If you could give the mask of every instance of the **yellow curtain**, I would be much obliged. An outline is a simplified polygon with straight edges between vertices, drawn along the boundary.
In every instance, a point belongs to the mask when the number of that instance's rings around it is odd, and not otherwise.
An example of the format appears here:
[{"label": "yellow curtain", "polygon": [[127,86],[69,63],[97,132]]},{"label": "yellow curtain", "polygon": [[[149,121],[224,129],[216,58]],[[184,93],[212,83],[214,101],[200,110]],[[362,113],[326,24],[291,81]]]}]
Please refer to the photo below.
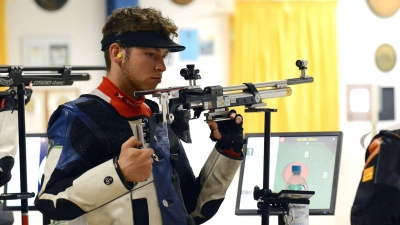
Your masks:
[{"label": "yellow curtain", "polygon": [[7,50],[6,45],[7,47],[6,38],[6,8],[5,10],[6,5],[6,1],[0,1],[0,65],[2,64],[6,64],[7,62],[7,53],[6,55]]},{"label": "yellow curtain", "polygon": [[[264,100],[268,108],[278,109],[271,114],[271,132],[331,131],[338,130],[339,125],[338,96],[338,61],[336,17],[337,1],[325,1],[321,0],[313,1],[287,1],[237,0],[232,22],[233,38],[230,85],[240,84],[246,82],[256,83],[261,82],[283,80],[300,77],[300,72],[295,63],[298,59],[308,59],[308,67],[307,74],[315,78],[313,83],[290,85],[293,92],[291,96]],[[264,112],[259,113],[244,113],[244,128],[246,133],[264,131]],[[243,113],[244,109],[238,107],[238,111]]]}]

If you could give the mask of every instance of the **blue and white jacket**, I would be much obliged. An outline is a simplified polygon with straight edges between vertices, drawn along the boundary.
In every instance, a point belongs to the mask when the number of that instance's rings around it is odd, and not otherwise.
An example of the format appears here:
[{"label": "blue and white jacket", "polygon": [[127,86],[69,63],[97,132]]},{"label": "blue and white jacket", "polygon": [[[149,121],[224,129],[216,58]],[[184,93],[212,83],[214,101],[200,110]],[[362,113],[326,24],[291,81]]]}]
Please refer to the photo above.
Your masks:
[{"label": "blue and white jacket", "polygon": [[[139,225],[189,225],[202,223],[214,216],[223,200],[227,189],[240,165],[242,160],[223,155],[216,147],[212,150],[198,177],[194,175],[182,145],[165,123],[156,126],[155,141],[149,147],[153,148],[158,158],[153,163],[153,169],[151,177],[146,181],[134,184],[125,181],[119,168],[117,162],[122,143],[136,133],[133,128],[135,123],[141,123],[149,118],[142,116],[128,118],[121,116],[115,108],[109,103],[110,99],[97,88],[91,95],[82,95],[79,99],[62,105],[55,111],[50,119],[48,127],[49,148],[41,184],[41,189],[35,201],[36,207],[46,216],[55,220],[67,220],[76,224],[91,224],[95,225],[104,224],[127,225],[132,224]],[[153,105],[151,101],[147,100],[143,104]]]}]

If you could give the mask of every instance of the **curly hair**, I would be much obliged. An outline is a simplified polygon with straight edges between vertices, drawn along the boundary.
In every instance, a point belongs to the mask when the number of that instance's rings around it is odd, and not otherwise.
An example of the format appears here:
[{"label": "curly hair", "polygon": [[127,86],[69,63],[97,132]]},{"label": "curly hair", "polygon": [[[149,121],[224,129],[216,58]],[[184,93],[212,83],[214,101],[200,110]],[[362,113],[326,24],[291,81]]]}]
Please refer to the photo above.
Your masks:
[{"label": "curly hair", "polygon": [[153,8],[142,8],[138,7],[129,7],[116,9],[107,19],[107,21],[102,30],[103,36],[114,34],[119,34],[127,32],[135,32],[141,30],[151,31],[159,34],[168,36],[172,35],[177,36],[176,32],[178,28],[171,19],[167,18],[162,15],[161,11]]},{"label": "curly hair", "polygon": [[[172,39],[178,36],[177,32],[178,28],[173,21],[169,18],[163,16],[160,10],[153,8],[142,8],[138,6],[134,7],[127,7],[121,8],[114,10],[107,20],[102,30],[103,36],[114,34],[121,34],[126,32],[149,31],[156,33],[160,35],[167,36]],[[107,69],[109,70],[111,63],[108,49],[104,53]],[[121,47],[126,48],[126,46],[120,43]],[[126,50],[129,52],[129,49]]]}]

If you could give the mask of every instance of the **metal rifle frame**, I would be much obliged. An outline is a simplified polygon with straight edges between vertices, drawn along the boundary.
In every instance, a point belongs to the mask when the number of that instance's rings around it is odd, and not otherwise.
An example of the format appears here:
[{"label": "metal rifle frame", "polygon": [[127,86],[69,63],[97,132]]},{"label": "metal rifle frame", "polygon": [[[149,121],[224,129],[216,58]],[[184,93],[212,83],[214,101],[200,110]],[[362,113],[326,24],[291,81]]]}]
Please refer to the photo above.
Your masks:
[{"label": "metal rifle frame", "polygon": [[[4,86],[17,87],[17,91],[11,89],[10,94],[13,96],[17,96],[18,108],[19,149],[20,163],[20,177],[21,193],[12,193],[3,195],[2,193],[0,196],[0,200],[4,200],[21,199],[21,217],[22,225],[29,225],[28,210],[28,198],[34,197],[36,195],[27,191],[27,177],[26,154],[26,137],[25,114],[25,87],[31,83],[34,86],[67,86],[72,85],[74,81],[85,81],[90,80],[90,75],[87,73],[71,73],[72,70],[105,70],[105,66],[60,66],[38,67],[8,66],[0,66],[0,74],[9,74],[6,76],[0,76],[0,86]],[[43,224],[48,224],[46,220],[50,221],[50,219],[44,217]],[[33,71],[37,73],[24,73],[24,71]],[[42,71],[51,71],[45,73]]]},{"label": "metal rifle frame", "polygon": [[[313,78],[305,74],[306,66],[308,62],[305,60],[297,60],[296,65],[301,69],[301,76],[297,78],[268,82],[254,83],[246,83],[239,85],[224,87],[218,85],[212,86],[208,86],[203,89],[196,85],[196,80],[201,78],[198,69],[194,69],[194,65],[187,65],[187,68],[181,69],[180,73],[183,78],[189,81],[190,86],[185,86],[165,88],[142,91],[137,91],[133,94],[137,97],[144,95],[151,95],[158,98],[161,106],[161,112],[157,113],[153,113],[149,127],[143,128],[151,144],[153,135],[151,132],[153,125],[159,123],[165,123],[173,124],[177,112],[180,111],[187,115],[193,111],[194,113],[193,117],[187,120],[198,119],[203,111],[208,111],[205,115],[207,120],[219,121],[220,120],[226,120],[228,112],[224,109],[243,105],[247,108],[254,108],[263,107],[267,104],[261,101],[264,99],[275,98],[290,96],[292,92],[290,85],[300,84],[313,82]],[[181,139],[187,143],[191,143],[190,137],[185,140]],[[185,126],[189,127],[187,122]]]},{"label": "metal rifle frame", "polygon": [[[173,123],[174,119],[174,112],[178,110],[194,110],[195,112],[193,119],[199,118],[201,112],[209,109],[209,113],[204,114],[208,120],[212,120],[216,121],[225,119],[227,113],[224,107],[246,106],[245,112],[265,112],[264,135],[264,153],[263,190],[256,186],[254,189],[254,199],[258,201],[257,205],[259,209],[258,213],[262,215],[262,225],[268,225],[271,206],[273,209],[288,210],[288,203],[309,204],[309,198],[316,192],[312,191],[285,191],[285,193],[272,193],[269,187],[270,143],[270,128],[271,112],[276,112],[276,109],[265,108],[266,104],[261,101],[263,99],[283,97],[291,95],[291,89],[287,86],[298,84],[313,82],[313,78],[306,75],[307,64],[307,60],[297,60],[296,65],[301,72],[300,78],[290,79],[270,82],[256,83],[246,83],[229,87],[211,86],[201,89],[196,84],[196,80],[201,78],[198,70],[194,69],[194,65],[187,65],[187,68],[181,69],[181,76],[190,81],[190,86],[168,88],[135,92],[135,96],[151,94],[155,97],[158,97],[162,108],[161,113],[153,115],[155,123],[165,122],[169,123]],[[279,215],[279,225],[283,224],[283,215]],[[294,195],[303,196],[301,199],[289,198]],[[273,89],[259,90],[257,88],[266,88],[266,86]],[[153,135],[150,133],[150,142]],[[150,131],[152,125],[150,123]],[[237,92],[231,93],[233,91]]]}]

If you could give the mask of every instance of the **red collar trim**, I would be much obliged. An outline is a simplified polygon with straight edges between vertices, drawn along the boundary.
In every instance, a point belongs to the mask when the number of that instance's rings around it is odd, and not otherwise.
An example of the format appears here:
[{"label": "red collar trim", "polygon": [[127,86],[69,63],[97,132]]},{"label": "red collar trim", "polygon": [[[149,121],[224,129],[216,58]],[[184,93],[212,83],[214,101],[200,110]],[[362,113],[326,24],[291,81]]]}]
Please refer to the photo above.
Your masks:
[{"label": "red collar trim", "polygon": [[139,100],[136,100],[127,95],[122,91],[106,77],[103,77],[102,83],[96,88],[105,94],[110,98],[110,104],[115,108],[116,108],[120,115],[126,117],[133,117],[143,115],[147,116],[151,116],[151,111],[149,107],[145,104],[143,104],[146,96],[141,96]]}]

